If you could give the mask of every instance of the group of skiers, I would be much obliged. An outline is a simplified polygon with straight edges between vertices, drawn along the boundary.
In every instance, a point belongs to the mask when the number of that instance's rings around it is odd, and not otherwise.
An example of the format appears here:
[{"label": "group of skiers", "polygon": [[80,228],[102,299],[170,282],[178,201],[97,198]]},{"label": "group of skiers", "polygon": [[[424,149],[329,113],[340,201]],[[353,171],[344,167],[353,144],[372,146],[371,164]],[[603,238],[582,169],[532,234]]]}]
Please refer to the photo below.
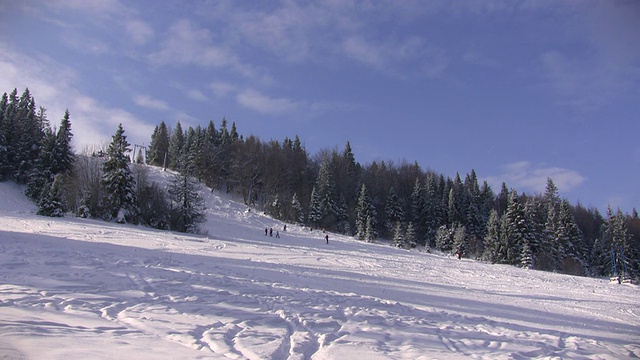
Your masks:
[{"label": "group of skiers", "polygon": [[[273,228],[265,228],[264,233],[265,231],[265,236],[270,235],[268,236],[273,236]],[[276,230],[276,238],[280,238],[279,231]],[[286,231],[286,226],[285,224],[284,231]]]},{"label": "group of skiers", "polygon": [[[274,232],[273,228],[267,228],[267,226],[264,230],[264,235],[273,237],[273,232]],[[329,242],[329,236],[326,232],[324,237],[325,239],[327,245]],[[277,229],[276,232],[275,236],[276,238],[280,238],[279,232]],[[283,231],[286,232],[287,230],[287,225],[285,224],[283,228]]]}]

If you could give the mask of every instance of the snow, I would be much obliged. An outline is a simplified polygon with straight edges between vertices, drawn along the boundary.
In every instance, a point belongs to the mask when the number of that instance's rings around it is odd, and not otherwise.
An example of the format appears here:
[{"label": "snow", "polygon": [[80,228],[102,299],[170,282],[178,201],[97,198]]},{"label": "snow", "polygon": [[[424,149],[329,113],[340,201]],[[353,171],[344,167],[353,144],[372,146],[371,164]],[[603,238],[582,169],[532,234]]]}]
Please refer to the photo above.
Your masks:
[{"label": "snow", "polygon": [[[560,359],[616,359],[640,357],[640,292],[637,286],[612,284],[608,280],[576,277],[489,264],[437,254],[403,250],[380,243],[370,244],[332,233],[326,245],[323,232],[288,224],[284,233],[283,224],[234,201],[228,195],[203,190],[207,206],[206,235],[189,235],[73,217],[53,218],[35,216],[35,205],[27,200],[15,184],[0,182],[0,359],[368,359],[520,359],[537,358]],[[154,169],[150,172],[155,180],[169,181],[171,174]],[[280,231],[280,239],[263,235],[266,227]]]}]

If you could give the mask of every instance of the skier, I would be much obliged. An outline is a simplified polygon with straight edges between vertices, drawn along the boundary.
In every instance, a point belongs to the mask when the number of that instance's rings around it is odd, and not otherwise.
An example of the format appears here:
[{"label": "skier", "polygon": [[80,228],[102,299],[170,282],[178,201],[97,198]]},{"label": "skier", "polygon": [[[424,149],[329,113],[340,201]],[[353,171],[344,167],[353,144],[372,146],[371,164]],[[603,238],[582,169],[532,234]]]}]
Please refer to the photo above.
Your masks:
[{"label": "skier", "polygon": [[283,231],[287,232],[285,231],[287,231],[287,226],[288,225],[284,224]]},{"label": "skier", "polygon": [[276,238],[280,238],[279,233],[279,231],[276,231],[276,237],[275,235]]},{"label": "skier", "polygon": [[266,228],[265,228],[265,235],[266,237],[268,233],[268,229]]},{"label": "skier", "polygon": [[273,228],[270,228],[269,235],[269,236],[273,236]]},{"label": "skier", "polygon": [[328,240],[329,238],[328,234],[325,235],[326,244],[330,243],[329,242]]}]

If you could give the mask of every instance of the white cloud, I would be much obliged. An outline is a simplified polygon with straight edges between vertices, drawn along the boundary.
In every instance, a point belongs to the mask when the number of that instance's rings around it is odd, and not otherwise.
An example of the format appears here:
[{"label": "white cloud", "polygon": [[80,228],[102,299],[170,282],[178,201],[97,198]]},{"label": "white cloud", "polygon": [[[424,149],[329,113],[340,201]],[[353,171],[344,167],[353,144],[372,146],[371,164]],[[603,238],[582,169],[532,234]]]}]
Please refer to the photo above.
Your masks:
[{"label": "white cloud", "polygon": [[207,96],[202,93],[202,92],[198,90],[193,89],[188,91],[187,92],[187,96],[193,100],[198,101],[206,101],[208,100]]},{"label": "white cloud", "polygon": [[147,108],[157,110],[168,110],[169,106],[163,101],[156,99],[154,99],[147,95],[139,95],[134,98],[134,102],[138,105]]},{"label": "white cloud", "polygon": [[577,110],[584,112],[588,112],[614,102],[617,98],[629,96],[630,92],[637,88],[640,83],[640,48],[637,44],[640,31],[640,4],[636,1],[623,2],[605,1],[592,3],[578,3],[567,10],[571,16],[566,26],[572,28],[571,41],[581,45],[581,51],[569,50],[551,50],[541,54],[539,59],[543,75],[549,85],[556,93],[561,104],[567,104]]},{"label": "white cloud", "polygon": [[384,41],[373,41],[356,35],[348,38],[343,42],[342,47],[346,55],[354,60],[362,63],[382,72],[392,75],[403,77],[421,75],[431,78],[439,77],[444,73],[449,64],[449,60],[444,50],[429,44],[423,39],[418,37],[410,37],[402,40],[388,39]]},{"label": "white cloud", "polygon": [[568,192],[581,185],[587,179],[576,171],[559,167],[544,167],[540,165],[533,165],[527,161],[520,161],[503,166],[503,172],[499,175],[488,177],[487,180],[494,189],[500,189],[502,181],[506,183],[508,187],[516,189],[520,191],[531,191],[539,193],[544,193],[548,178],[551,178],[560,191]]},{"label": "white cloud", "polygon": [[387,60],[387,56],[384,54],[381,46],[374,46],[373,44],[369,43],[360,37],[352,36],[344,41],[343,48],[348,56],[358,61],[378,69],[383,69]]},{"label": "white cloud", "polygon": [[125,6],[122,5],[119,0],[54,0],[50,1],[47,1],[47,6],[63,11],[79,11],[87,13],[93,16],[103,16],[128,12]]},{"label": "white cloud", "polygon": [[242,91],[237,94],[236,99],[239,104],[243,106],[264,114],[272,114],[270,115],[288,113],[298,110],[299,104],[289,99],[283,98],[272,98],[252,89]]},{"label": "white cloud", "polygon": [[220,68],[230,68],[245,76],[250,76],[254,74],[254,70],[249,66],[241,62],[234,52],[220,43],[214,44],[214,38],[212,33],[206,28],[198,28],[192,24],[189,20],[179,20],[173,24],[170,28],[166,39],[162,45],[160,50],[147,56],[148,60],[153,64],[158,65],[194,65],[203,67]]},{"label": "white cloud", "polygon": [[491,58],[477,51],[471,50],[463,53],[463,61],[470,64],[489,69],[498,69],[502,67],[502,64],[498,61]]},{"label": "white cloud", "polygon": [[130,20],[126,22],[125,27],[126,30],[134,44],[139,45],[143,45],[147,43],[154,36],[154,32],[152,28],[146,23],[142,21],[138,20]]},{"label": "white cloud", "polygon": [[57,125],[62,117],[66,109],[70,109],[74,145],[77,151],[88,145],[100,144],[106,141],[110,141],[110,137],[116,130],[118,124],[122,122],[131,143],[145,142],[154,128],[127,111],[117,108],[112,108],[106,106],[94,98],[82,94],[77,88],[79,77],[73,69],[47,58],[35,58],[26,56],[0,44],[0,83],[7,87],[3,92],[16,88],[21,91],[28,86],[36,101],[36,106],[44,106],[47,110],[48,118],[53,125]]},{"label": "white cloud", "polygon": [[225,97],[237,91],[237,86],[233,84],[226,82],[214,82],[210,84],[210,88],[211,88],[215,96],[220,97]]}]

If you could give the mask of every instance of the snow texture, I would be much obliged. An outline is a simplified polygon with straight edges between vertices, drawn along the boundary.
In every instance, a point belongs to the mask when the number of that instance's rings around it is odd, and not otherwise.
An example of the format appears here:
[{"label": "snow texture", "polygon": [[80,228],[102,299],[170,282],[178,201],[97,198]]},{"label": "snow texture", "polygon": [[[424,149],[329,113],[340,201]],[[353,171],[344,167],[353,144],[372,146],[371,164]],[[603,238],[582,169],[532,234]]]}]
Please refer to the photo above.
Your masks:
[{"label": "snow texture", "polygon": [[[612,284],[608,280],[577,277],[488,264],[436,254],[398,249],[384,244],[371,244],[333,233],[326,245],[323,233],[289,224],[285,233],[282,224],[216,192],[202,191],[207,207],[206,235],[188,235],[78,218],[48,218],[34,215],[36,208],[13,183],[0,183],[0,358],[5,359],[372,359],[619,359],[640,357],[640,292],[637,286]],[[153,169],[152,177],[167,184],[172,175]],[[265,227],[280,231],[280,238],[265,236]]]}]

